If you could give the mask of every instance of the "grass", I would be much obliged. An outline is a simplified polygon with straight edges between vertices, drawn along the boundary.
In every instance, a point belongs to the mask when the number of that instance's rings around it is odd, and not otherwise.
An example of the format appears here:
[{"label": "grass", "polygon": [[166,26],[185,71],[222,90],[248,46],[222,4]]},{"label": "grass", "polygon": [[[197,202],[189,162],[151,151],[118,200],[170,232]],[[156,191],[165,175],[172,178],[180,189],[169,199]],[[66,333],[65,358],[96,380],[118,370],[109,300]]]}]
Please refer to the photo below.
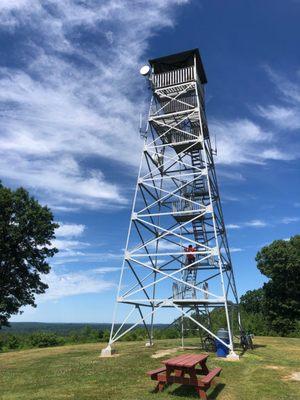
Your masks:
[{"label": "grass", "polygon": [[[152,393],[155,383],[146,376],[145,372],[160,366],[162,360],[149,357],[158,350],[171,348],[179,345],[177,340],[163,340],[157,342],[153,348],[146,348],[142,342],[124,342],[116,345],[120,356],[111,358],[99,358],[101,344],[86,344],[43,349],[26,350],[0,354],[0,400],[7,400],[101,400],[144,400],[151,399],[160,400],[167,399],[172,400],[196,399],[196,395],[192,389],[174,385],[168,388],[162,393]],[[256,349],[245,354],[238,363],[218,359],[212,354],[209,358],[208,367],[222,366],[223,370],[221,375],[218,379],[219,384],[208,393],[210,399],[225,400],[300,400],[300,382],[288,379],[293,372],[300,372],[300,339],[259,337],[255,339]],[[197,341],[190,339],[186,344],[195,345]],[[187,353],[192,350],[183,350]]]}]

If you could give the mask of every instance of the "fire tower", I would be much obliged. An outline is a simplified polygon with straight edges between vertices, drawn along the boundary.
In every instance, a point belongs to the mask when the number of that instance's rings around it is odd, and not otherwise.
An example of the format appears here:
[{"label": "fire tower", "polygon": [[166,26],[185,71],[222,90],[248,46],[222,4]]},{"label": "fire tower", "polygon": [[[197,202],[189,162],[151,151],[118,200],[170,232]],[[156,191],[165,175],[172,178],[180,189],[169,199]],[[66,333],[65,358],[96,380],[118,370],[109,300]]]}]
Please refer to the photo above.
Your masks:
[{"label": "fire tower", "polygon": [[[174,314],[188,318],[212,337],[216,337],[211,329],[209,314],[217,307],[224,308],[230,340],[229,344],[223,342],[230,350],[231,355],[235,355],[233,347],[233,316],[238,314],[231,311],[238,303],[238,299],[218,187],[212,149],[206,117],[204,87],[207,82],[206,76],[198,49],[188,51],[151,60],[149,64],[141,69],[141,74],[145,75],[149,81],[152,93],[147,124],[144,134],[144,144],[134,197],[124,258],[120,278],[117,299],[109,343],[103,354],[109,354],[113,343],[140,324],[144,325],[149,337],[149,346],[153,340],[153,326],[156,314],[166,312],[169,318]],[[205,314],[208,318],[195,318]],[[121,307],[125,309],[119,314]]]}]

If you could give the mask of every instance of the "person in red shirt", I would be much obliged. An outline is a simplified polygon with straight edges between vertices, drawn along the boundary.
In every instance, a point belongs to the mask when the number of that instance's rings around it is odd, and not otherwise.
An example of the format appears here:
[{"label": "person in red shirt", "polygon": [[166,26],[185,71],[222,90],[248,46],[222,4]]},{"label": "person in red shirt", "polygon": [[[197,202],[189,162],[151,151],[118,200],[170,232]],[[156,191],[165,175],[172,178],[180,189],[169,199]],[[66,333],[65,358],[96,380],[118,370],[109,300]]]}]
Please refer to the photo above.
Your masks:
[{"label": "person in red shirt", "polygon": [[196,252],[196,248],[195,248],[191,245],[188,246],[188,247],[184,249],[187,254],[186,259],[186,265],[189,265],[194,263],[196,259],[194,254],[192,253]]}]

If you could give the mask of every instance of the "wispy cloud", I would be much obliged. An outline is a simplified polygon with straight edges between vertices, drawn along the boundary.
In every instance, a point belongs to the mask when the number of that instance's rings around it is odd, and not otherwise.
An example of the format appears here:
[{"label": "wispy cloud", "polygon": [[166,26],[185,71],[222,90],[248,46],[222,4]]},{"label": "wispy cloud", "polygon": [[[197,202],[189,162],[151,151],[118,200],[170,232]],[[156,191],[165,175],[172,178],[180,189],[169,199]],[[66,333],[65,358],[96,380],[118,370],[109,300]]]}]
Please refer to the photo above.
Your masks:
[{"label": "wispy cloud", "polygon": [[[254,112],[268,122],[270,122],[274,131],[280,131],[282,136],[284,131],[292,133],[300,128],[300,78],[299,74],[295,73],[292,79],[283,74],[277,72],[269,66],[265,64],[264,68],[270,80],[273,84],[278,94],[278,96],[273,103],[265,105],[259,105],[254,108]],[[281,144],[285,151],[290,154],[291,159],[294,158],[299,157],[300,152],[299,141],[293,140],[289,141],[285,140],[281,140]]]},{"label": "wispy cloud", "polygon": [[283,218],[282,218],[281,222],[284,224],[288,224],[300,221],[300,217],[285,217]]},{"label": "wispy cloud", "polygon": [[298,109],[291,107],[282,106],[276,105],[269,105],[265,106],[257,106],[257,113],[262,117],[282,128],[290,130],[294,130],[300,128],[300,113]]},{"label": "wispy cloud", "polygon": [[241,225],[235,224],[227,224],[226,227],[228,229],[240,229],[241,227]]},{"label": "wispy cloud", "polygon": [[300,217],[294,216],[290,217],[284,217],[280,219],[274,220],[270,223],[260,219],[255,219],[240,223],[236,224],[237,223],[231,224],[227,224],[226,227],[228,229],[239,229],[247,227],[254,228],[262,228],[266,227],[270,225],[283,224],[289,224],[293,223],[298,222],[300,221]]},{"label": "wispy cloud", "polygon": [[231,254],[232,253],[245,251],[241,248],[233,248],[235,247],[231,248],[230,249]]},{"label": "wispy cloud", "polygon": [[[64,257],[68,256],[73,255],[75,254],[74,250],[76,250],[84,248],[90,245],[89,244],[89,243],[76,240],[64,240],[56,239],[52,241],[52,245],[61,251],[55,256],[58,257]],[[83,255],[84,253],[81,252],[77,253],[76,251],[76,255],[77,254]]]},{"label": "wispy cloud", "polygon": [[102,275],[113,270],[103,268],[102,274],[97,270],[92,269],[69,273],[57,273],[54,269],[47,275],[42,280],[50,286],[46,293],[37,297],[37,302],[42,302],[51,300],[55,300],[66,297],[84,294],[98,293],[115,288],[116,286],[116,282],[111,280],[106,280]]},{"label": "wispy cloud", "polygon": [[245,223],[245,226],[254,227],[263,228],[261,227],[266,227],[268,225],[267,222],[264,221],[259,219],[256,219],[249,221]]},{"label": "wispy cloud", "polygon": [[[124,189],[119,183],[108,180],[102,167],[106,159],[132,167],[137,164],[138,150],[141,145],[137,133],[137,114],[143,101],[137,88],[141,86],[138,70],[149,40],[159,29],[173,25],[172,9],[186,0],[155,0],[151,2],[137,2],[115,0],[91,1],[87,4],[73,0],[44,2],[40,1],[13,0],[0,2],[0,23],[9,33],[13,42],[15,34],[20,39],[16,64],[0,67],[0,113],[1,117],[0,171],[8,180],[36,190],[40,197],[44,198],[55,207],[90,207],[117,206],[125,203]],[[90,159],[97,157],[99,161],[97,167],[91,165]],[[26,36],[19,35],[26,30]]]},{"label": "wispy cloud", "polygon": [[237,119],[235,120],[212,120],[210,124],[210,131],[217,135],[218,141],[217,145],[218,151],[217,162],[226,165],[231,165],[244,163],[257,164],[262,164],[269,160],[289,160],[293,158],[292,154],[286,153],[277,146],[274,137],[272,133],[264,129],[258,124],[248,119]]},{"label": "wispy cloud", "polygon": [[212,119],[210,123],[210,129],[212,133],[216,134],[217,140],[218,153],[217,162],[226,165],[246,163],[263,164],[270,160],[277,160],[286,161],[293,160],[299,157],[300,150],[297,142],[282,141],[283,130],[290,131],[294,131],[300,128],[300,79],[296,75],[293,81],[284,76],[277,73],[268,66],[264,66],[267,75],[273,84],[278,94],[278,98],[273,103],[265,105],[256,105],[251,107],[256,117],[260,116],[263,120],[254,120],[247,118],[239,118],[231,120],[216,120]]},{"label": "wispy cloud", "polygon": [[227,224],[226,227],[228,229],[234,229],[234,230],[243,228],[247,227],[260,228],[265,227],[269,224],[268,223],[260,219],[252,219],[254,220],[245,221],[247,222],[235,223]]}]

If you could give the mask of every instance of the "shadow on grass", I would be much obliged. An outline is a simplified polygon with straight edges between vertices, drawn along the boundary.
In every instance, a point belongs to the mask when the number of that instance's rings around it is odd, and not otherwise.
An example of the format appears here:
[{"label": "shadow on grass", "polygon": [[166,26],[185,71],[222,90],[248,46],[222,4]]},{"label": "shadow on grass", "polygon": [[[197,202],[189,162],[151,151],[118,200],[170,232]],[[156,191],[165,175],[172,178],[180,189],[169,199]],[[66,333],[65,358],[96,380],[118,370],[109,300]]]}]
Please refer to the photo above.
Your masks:
[{"label": "shadow on grass", "polygon": [[252,351],[259,348],[263,348],[267,347],[267,345],[255,344],[253,344],[253,349],[243,349],[239,346],[236,346],[236,348],[239,352],[240,350],[240,357],[241,357],[248,351]]},{"label": "shadow on grass", "polygon": [[[196,392],[195,388],[194,387],[181,385],[173,391],[168,393],[173,396],[183,397],[198,398],[199,398],[199,396]],[[208,392],[207,396],[209,400],[213,400],[218,398],[217,397],[225,387],[225,384],[221,383],[219,383],[214,386],[212,392],[210,389]]]},{"label": "shadow on grass", "polygon": [[254,348],[254,349],[259,348],[263,348],[267,347],[267,345],[257,344],[253,344]]}]

